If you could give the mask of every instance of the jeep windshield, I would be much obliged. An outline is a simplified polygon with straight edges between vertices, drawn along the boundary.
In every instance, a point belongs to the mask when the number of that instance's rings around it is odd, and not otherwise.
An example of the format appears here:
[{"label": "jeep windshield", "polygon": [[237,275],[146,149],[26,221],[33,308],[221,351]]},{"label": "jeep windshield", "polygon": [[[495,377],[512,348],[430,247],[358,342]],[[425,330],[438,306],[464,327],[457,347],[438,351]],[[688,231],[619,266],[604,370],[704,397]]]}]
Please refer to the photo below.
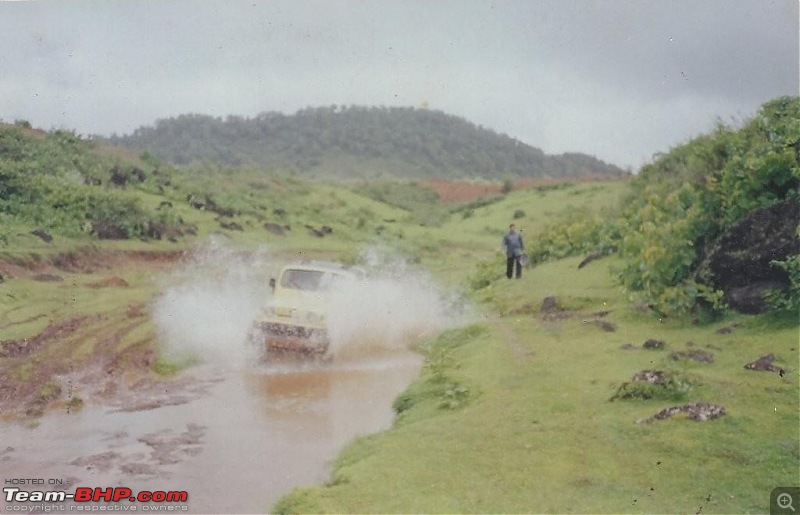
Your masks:
[{"label": "jeep windshield", "polygon": [[324,271],[297,269],[287,269],[282,273],[280,284],[284,288],[308,291],[328,290],[333,286],[342,282],[346,277],[342,275]]}]

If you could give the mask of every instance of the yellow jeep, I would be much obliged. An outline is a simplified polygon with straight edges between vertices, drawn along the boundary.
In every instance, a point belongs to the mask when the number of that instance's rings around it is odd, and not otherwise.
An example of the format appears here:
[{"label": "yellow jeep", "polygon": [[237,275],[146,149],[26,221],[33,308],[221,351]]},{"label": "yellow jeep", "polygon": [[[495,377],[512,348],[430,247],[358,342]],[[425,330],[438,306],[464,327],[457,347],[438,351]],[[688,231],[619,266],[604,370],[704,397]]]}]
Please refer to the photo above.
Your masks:
[{"label": "yellow jeep", "polygon": [[305,354],[320,355],[328,354],[330,344],[327,327],[331,292],[346,281],[358,280],[364,277],[364,272],[357,268],[330,262],[311,261],[294,263],[284,267],[277,280],[271,278],[270,285],[273,290],[273,299],[262,311],[255,324],[266,346],[268,352],[272,350]]}]

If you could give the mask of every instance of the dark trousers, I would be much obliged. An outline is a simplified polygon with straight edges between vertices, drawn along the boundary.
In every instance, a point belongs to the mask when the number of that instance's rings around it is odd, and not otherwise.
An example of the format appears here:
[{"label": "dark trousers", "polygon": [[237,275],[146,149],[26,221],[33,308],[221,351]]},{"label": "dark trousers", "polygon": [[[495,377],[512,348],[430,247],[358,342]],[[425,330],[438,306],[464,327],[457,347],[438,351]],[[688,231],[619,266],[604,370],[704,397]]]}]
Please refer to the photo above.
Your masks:
[{"label": "dark trousers", "polygon": [[506,275],[508,279],[512,279],[512,274],[514,271],[515,263],[516,265],[516,277],[517,279],[521,278],[522,267],[521,265],[520,258],[512,256],[513,257],[507,257],[507,266]]}]

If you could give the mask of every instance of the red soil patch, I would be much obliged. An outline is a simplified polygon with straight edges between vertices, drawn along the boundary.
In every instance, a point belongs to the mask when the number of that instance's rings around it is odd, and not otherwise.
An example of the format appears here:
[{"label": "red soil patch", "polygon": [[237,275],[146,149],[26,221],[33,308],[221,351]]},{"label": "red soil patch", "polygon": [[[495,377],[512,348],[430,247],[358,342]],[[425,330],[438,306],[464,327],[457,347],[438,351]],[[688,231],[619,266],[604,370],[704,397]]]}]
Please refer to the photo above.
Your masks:
[{"label": "red soil patch", "polygon": [[449,181],[441,179],[432,179],[426,182],[426,186],[437,192],[442,203],[448,203],[469,202],[481,197],[500,193],[502,188],[502,184],[482,184],[463,181]]},{"label": "red soil patch", "polygon": [[[189,379],[185,384],[152,376],[152,365],[157,355],[152,334],[145,334],[136,341],[128,342],[129,336],[149,321],[147,302],[138,302],[106,312],[58,320],[59,314],[39,313],[22,322],[10,322],[0,329],[46,317],[55,319],[36,334],[24,338],[0,339],[0,419],[24,416],[40,417],[46,410],[65,407],[71,410],[73,401],[96,400],[103,402],[116,401],[123,391],[152,403],[152,391],[167,391],[163,385],[170,384],[170,394],[156,400],[158,405],[186,402]],[[183,251],[126,251],[107,249],[85,248],[46,255],[34,254],[3,255],[0,259],[0,272],[5,279],[42,280],[47,275],[84,274],[90,277],[84,285],[89,288],[129,288],[125,274],[139,269],[167,269],[185,257]],[[87,346],[93,348],[87,357],[80,349]]]},{"label": "red soil patch", "polygon": [[[13,256],[5,256],[0,259],[0,274],[5,278],[32,278],[39,281],[56,280],[57,272],[92,274],[98,271],[130,265],[141,264],[150,268],[154,266],[171,265],[184,257],[184,251],[122,251],[93,249],[89,248],[63,252],[49,256],[44,256],[36,254]],[[108,284],[96,286],[123,286],[120,284]]]},{"label": "red soil patch", "polygon": [[50,342],[65,338],[75,332],[85,322],[87,317],[79,317],[51,324],[36,336],[18,340],[8,340],[0,342],[0,357],[6,358],[24,356],[36,351],[42,346]]},{"label": "red soil patch", "polygon": [[[438,193],[441,203],[468,203],[482,197],[501,194],[503,185],[501,182],[495,183],[477,183],[466,181],[455,181],[435,178],[426,181],[425,185]],[[512,190],[522,190],[540,186],[552,185],[566,182],[579,183],[602,182],[613,180],[619,180],[619,178],[586,177],[582,178],[563,178],[547,179],[537,178],[519,179],[515,181]]]},{"label": "red soil patch", "polygon": [[123,279],[117,276],[113,276],[108,278],[98,281],[86,284],[88,287],[93,289],[102,288],[113,287],[117,287],[124,288],[129,286],[129,283]]}]

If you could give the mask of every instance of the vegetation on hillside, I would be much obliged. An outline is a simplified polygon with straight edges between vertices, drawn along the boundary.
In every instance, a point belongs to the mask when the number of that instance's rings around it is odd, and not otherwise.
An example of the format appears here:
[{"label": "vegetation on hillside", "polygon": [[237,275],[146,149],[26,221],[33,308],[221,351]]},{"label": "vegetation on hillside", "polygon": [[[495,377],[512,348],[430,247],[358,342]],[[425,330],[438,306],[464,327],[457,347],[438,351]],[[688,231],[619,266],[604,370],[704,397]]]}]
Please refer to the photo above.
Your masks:
[{"label": "vegetation on hillside", "polygon": [[[33,129],[25,122],[0,125],[0,247],[16,246],[21,235],[34,233],[45,239],[56,237],[82,242],[102,240],[170,240],[205,235],[222,230],[226,233],[244,233],[245,227],[258,227],[263,238],[270,229],[277,232],[312,233],[323,225],[333,225],[343,234],[352,226],[363,232],[379,232],[385,213],[359,204],[369,194],[350,194],[344,187],[336,192],[309,187],[308,183],[284,173],[265,173],[261,169],[200,164],[177,167],[162,163],[145,152],[139,156],[123,149],[77,136],[73,131],[57,130],[49,132]],[[404,189],[400,183],[386,187]],[[416,211],[422,218],[426,216],[421,209]],[[438,210],[431,203],[431,212]]]},{"label": "vegetation on hillside", "polygon": [[154,126],[137,128],[132,135],[111,137],[111,142],[139,151],[147,151],[164,160],[177,164],[205,161],[225,165],[251,165],[274,170],[289,170],[311,176],[349,178],[373,178],[377,176],[413,178],[440,177],[480,177],[499,181],[509,177],[537,177],[618,176],[623,171],[586,154],[570,153],[557,156],[546,155],[540,150],[457,117],[426,109],[342,106],[303,109],[292,115],[270,112],[251,118],[232,116],[222,118],[193,114],[160,120]]},{"label": "vegetation on hillside", "polygon": [[[596,252],[606,254],[618,250],[623,261],[615,273],[619,282],[638,300],[649,304],[663,314],[687,313],[702,305],[716,310],[723,309],[722,294],[714,288],[702,267],[703,261],[716,246],[727,230],[757,209],[792,200],[800,202],[800,99],[785,97],[766,103],[753,118],[738,127],[719,125],[712,133],[698,137],[663,154],[644,167],[631,183],[630,191],[619,209],[606,211],[601,217],[573,213],[570,219],[553,225],[540,235],[534,248],[534,261],[542,261],[581,253]],[[800,304],[798,279],[798,256],[774,265],[788,270],[793,284],[788,290],[773,294],[776,306],[795,312]]]},{"label": "vegetation on hillside", "polygon": [[[49,133],[30,129],[23,123],[16,125],[0,125],[0,215],[7,221],[16,220],[45,231],[71,237],[90,232],[101,238],[115,239],[142,238],[160,239],[165,232],[179,229],[180,222],[170,209],[155,210],[146,208],[142,201],[142,194],[163,192],[170,182],[168,177],[135,158],[104,153],[91,142],[78,137],[71,131],[57,130]],[[8,234],[0,228],[0,243],[8,240]],[[3,224],[7,232],[10,224]]]}]

